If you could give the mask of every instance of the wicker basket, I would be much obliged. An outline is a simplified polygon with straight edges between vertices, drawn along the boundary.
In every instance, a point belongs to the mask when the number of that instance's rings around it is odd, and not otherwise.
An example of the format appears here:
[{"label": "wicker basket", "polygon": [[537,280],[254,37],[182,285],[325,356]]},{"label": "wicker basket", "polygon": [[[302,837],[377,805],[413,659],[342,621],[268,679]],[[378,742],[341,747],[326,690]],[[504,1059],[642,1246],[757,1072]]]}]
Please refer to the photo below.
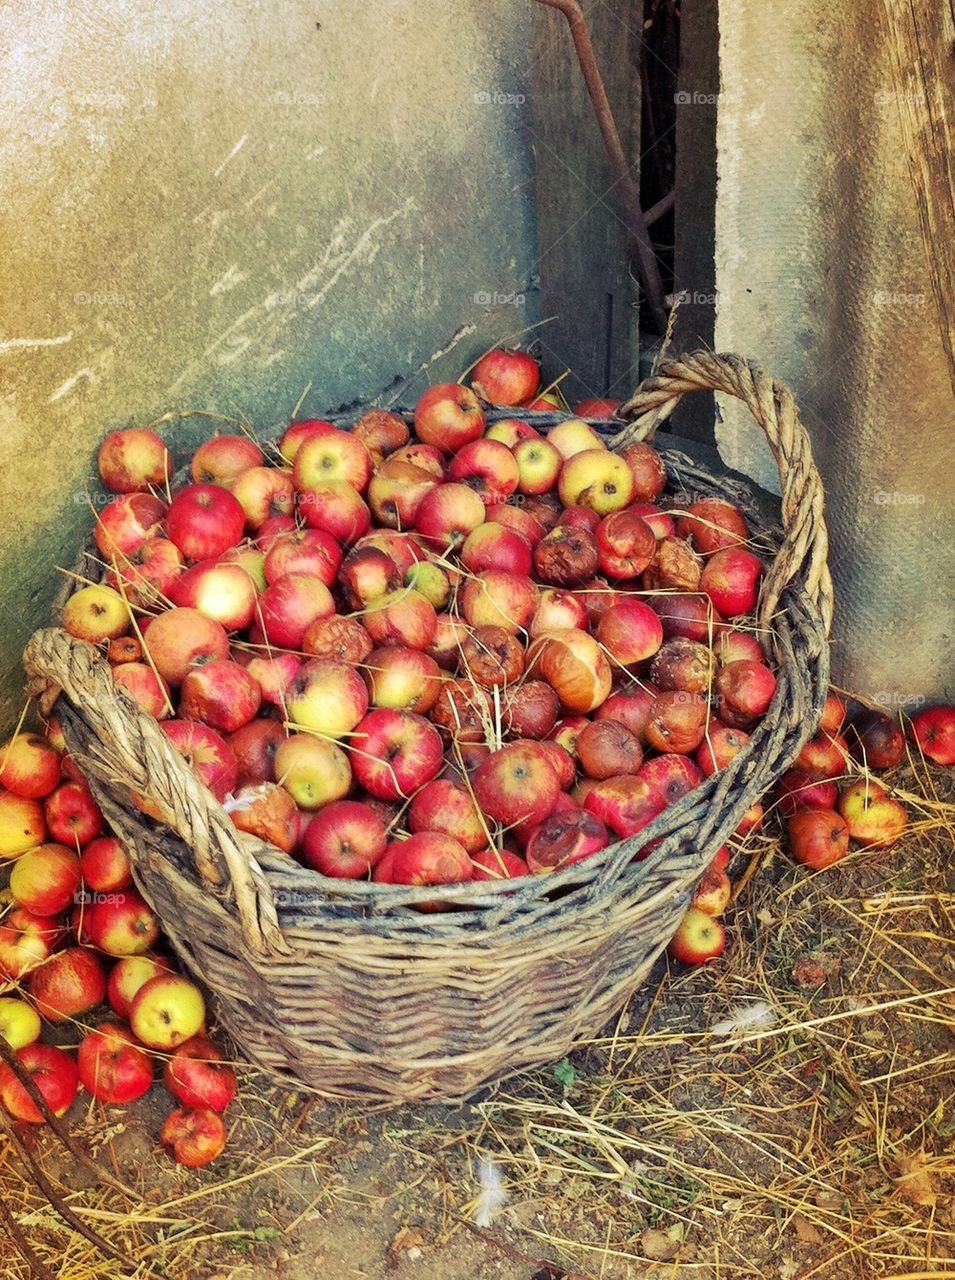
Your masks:
[{"label": "wicker basket", "polygon": [[[236,828],[148,716],[112,682],[111,670],[98,650],[54,627],[33,635],[24,660],[34,692],[62,690],[56,707],[67,739],[108,819],[130,848],[136,880],[184,964],[210,990],[222,1021],[249,1058],[276,1077],[304,1084],[326,1095],[374,1100],[459,1099],[512,1072],[555,1060],[577,1040],[595,1034],[641,984],[679,922],[693,887],[714,852],[788,765],[818,720],[828,681],[827,636],[832,607],[821,484],[789,390],[736,357],[702,353],[674,362],[640,388],[622,412],[629,424],[605,423],[614,447],[649,436],[685,394],[711,388],[740,398],[765,431],[780,468],[783,531],[762,527],[758,536],[775,557],[762,587],[759,616],[780,675],[773,705],[733,763],[663,813],[639,835],[556,875],[442,888],[457,910],[426,914],[412,908],[433,896],[434,890],[326,879]],[[696,493],[726,492],[727,482],[663,446],[669,470]],[[130,787],[148,795],[169,818],[165,825],[146,818],[130,803]],[[751,519],[759,519],[751,495],[733,489]],[[634,863],[633,852],[656,839],[652,856]],[[546,427],[547,416],[527,415]]]}]

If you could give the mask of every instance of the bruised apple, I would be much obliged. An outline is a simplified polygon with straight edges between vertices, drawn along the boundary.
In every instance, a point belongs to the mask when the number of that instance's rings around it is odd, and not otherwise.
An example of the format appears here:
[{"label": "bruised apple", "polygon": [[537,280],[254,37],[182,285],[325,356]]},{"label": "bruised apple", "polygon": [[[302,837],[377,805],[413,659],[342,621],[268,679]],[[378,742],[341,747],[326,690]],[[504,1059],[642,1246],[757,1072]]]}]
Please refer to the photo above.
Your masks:
[{"label": "bruised apple", "polygon": [[529,677],[538,676],[546,681],[555,691],[566,709],[576,714],[586,714],[596,709],[609,695],[612,684],[612,674],[609,662],[597,641],[586,632],[575,628],[535,638],[528,651],[526,669]]}]

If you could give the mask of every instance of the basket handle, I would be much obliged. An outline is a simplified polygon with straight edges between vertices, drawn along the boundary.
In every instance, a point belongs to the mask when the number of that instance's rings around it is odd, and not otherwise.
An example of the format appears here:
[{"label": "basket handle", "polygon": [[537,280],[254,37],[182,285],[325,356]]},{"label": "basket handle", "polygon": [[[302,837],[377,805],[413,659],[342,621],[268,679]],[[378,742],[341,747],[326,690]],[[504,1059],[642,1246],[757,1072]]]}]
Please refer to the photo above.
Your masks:
[{"label": "basket handle", "polygon": [[221,888],[226,880],[231,884],[245,941],[254,954],[286,956],[292,952],[280,929],[272,891],[256,857],[271,846],[236,829],[226,813],[162,732],[157,721],[114,683],[111,669],[95,646],[73,638],[61,628],[46,628],[33,634],[24,653],[24,665],[34,694],[62,690],[94,733],[97,745],[94,763],[100,770],[121,778],[133,789],[148,793],[162,808],[164,821],[190,848],[200,880],[212,888]]},{"label": "basket handle", "polygon": [[630,422],[611,442],[614,449],[652,437],[657,427],[671,414],[685,394],[712,389],[741,399],[765,434],[776,461],[780,478],[783,541],[761,586],[757,618],[762,635],[772,635],[772,620],[783,592],[798,576],[804,575],[805,589],[819,611],[826,636],[830,631],[834,602],[832,581],[827,563],[828,542],[822,482],[812,456],[810,440],[801,420],[796,402],[789,388],[740,356],[700,351],[663,364],[656,375],[644,381],[617,414]]}]

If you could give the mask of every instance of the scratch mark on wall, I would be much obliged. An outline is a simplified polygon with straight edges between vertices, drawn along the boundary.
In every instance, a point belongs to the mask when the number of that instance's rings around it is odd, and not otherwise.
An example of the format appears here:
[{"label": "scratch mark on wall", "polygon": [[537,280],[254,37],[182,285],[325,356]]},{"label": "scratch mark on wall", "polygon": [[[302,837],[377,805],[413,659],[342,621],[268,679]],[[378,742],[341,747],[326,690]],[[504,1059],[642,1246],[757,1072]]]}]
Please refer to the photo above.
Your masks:
[{"label": "scratch mark on wall", "polygon": [[244,204],[244,208],[251,208],[258,200],[262,196],[278,181],[277,177],[272,177],[249,198]]},{"label": "scratch mark on wall", "polygon": [[216,296],[226,292],[235,287],[245,280],[246,276],[233,264],[226,271],[212,286],[209,291],[210,296]]},{"label": "scratch mark on wall", "polygon": [[409,386],[413,385],[418,378],[437,361],[452,351],[464,338],[469,336],[476,331],[476,324],[468,323],[459,327],[445,345],[437,349],[411,374],[400,380],[394,393],[388,401],[388,407],[394,405],[404,394]]},{"label": "scratch mark on wall", "polygon": [[298,281],[297,289],[305,292],[314,286],[326,270],[332,267],[332,274],[312,296],[306,305],[310,308],[320,305],[338,282],[341,277],[356,261],[363,260],[370,264],[376,257],[382,245],[373,243],[375,234],[415,208],[416,203],[413,197],[409,197],[390,214],[374,220],[350,249],[337,255],[335,251],[342,243],[342,223],[337,229],[321,263],[317,264]]},{"label": "scratch mark on wall", "polygon": [[95,382],[95,374],[91,368],[82,368],[61,384],[49,397],[48,403],[54,403],[72,391],[76,385],[83,381]]},{"label": "scratch mark on wall", "polygon": [[14,350],[63,345],[72,340],[73,335],[72,330],[70,333],[51,338],[14,338],[0,342],[0,355]]},{"label": "scratch mark on wall", "polygon": [[236,143],[230,152],[215,171],[213,175],[216,179],[222,172],[235,156],[240,151],[247,141],[248,135],[243,135]]}]

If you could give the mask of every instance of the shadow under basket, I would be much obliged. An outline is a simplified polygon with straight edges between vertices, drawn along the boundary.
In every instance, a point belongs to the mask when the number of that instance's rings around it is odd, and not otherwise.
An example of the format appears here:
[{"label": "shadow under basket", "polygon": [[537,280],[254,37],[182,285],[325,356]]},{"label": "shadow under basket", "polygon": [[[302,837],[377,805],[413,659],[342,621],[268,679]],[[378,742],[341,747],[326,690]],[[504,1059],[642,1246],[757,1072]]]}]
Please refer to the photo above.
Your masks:
[{"label": "shadow under basket", "polygon": [[[414,909],[436,891],[324,877],[238,830],[149,716],[117,687],[101,651],[55,627],[34,634],[23,658],[34,692],[61,690],[55,707],[68,744],[111,824],[129,848],[137,884],[155,910],[180,961],[210,991],[216,1012],[246,1057],[276,1078],[332,1096],[398,1103],[425,1099],[458,1100],[509,1074],[556,1060],[579,1040],[596,1035],[643,981],[678,925],[698,878],[749,808],[768,791],[817,725],[828,684],[828,632],[832,605],[821,485],[791,392],[738,357],[699,353],[670,363],[638,389],[617,420],[596,424],[614,449],[650,435],[686,393],[710,389],[740,398],[764,430],[780,468],[782,529],[766,521],[751,489],[658,442],[675,491],[729,496],[743,507],[752,524],[755,545],[773,559],[762,585],[757,624],[779,679],[773,704],[739,756],[632,837],[556,875],[443,887],[440,897],[454,908],[434,914]],[[168,821],[147,819],[131,802],[131,789],[148,797]],[[546,430],[558,417],[507,409]],[[652,841],[654,852],[638,863],[633,855]]]}]

